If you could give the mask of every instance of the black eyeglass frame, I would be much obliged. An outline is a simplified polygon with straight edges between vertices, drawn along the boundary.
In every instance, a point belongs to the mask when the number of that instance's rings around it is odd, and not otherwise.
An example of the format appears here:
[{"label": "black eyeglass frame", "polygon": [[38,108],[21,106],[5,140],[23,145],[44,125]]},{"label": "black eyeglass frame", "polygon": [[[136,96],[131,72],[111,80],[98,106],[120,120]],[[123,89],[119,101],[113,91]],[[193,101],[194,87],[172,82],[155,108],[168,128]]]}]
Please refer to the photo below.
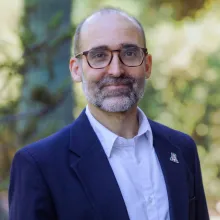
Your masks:
[{"label": "black eyeglass frame", "polygon": [[[111,58],[109,62],[105,67],[97,68],[92,67],[88,60],[87,55],[88,57],[88,53],[93,49],[86,51],[80,53],[76,55],[75,54],[75,58],[79,58],[82,55],[84,55],[86,58],[88,64],[91,68],[96,69],[102,69],[108,66],[108,64],[109,66],[113,58],[113,52],[118,52],[119,55],[122,49],[114,50],[107,49],[111,52]],[[139,65],[131,66],[126,65],[121,59],[121,58],[118,54],[118,57],[121,63],[128,67],[137,67],[141,65],[142,65],[143,62],[145,57],[148,55],[148,51],[147,48],[145,48],[137,47],[140,49],[144,52],[144,55],[142,60],[140,64]]]}]

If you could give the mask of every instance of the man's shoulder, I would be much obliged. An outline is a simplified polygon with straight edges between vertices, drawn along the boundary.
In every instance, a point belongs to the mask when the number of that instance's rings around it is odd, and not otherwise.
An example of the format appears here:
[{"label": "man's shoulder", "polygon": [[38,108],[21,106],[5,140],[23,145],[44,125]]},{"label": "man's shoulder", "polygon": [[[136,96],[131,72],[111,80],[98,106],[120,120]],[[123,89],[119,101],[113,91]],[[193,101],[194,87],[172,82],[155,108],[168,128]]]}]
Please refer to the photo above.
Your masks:
[{"label": "man's shoulder", "polygon": [[192,151],[196,151],[196,145],[193,139],[190,135],[183,132],[169,127],[165,125],[155,121],[148,119],[152,129],[153,133],[155,136],[155,138],[160,137],[164,138],[177,147],[183,152],[187,154],[192,154]]},{"label": "man's shoulder", "polygon": [[53,158],[62,158],[62,155],[66,155],[68,150],[69,150],[70,144],[77,143],[77,140],[83,138],[81,137],[85,137],[85,131],[89,129],[86,123],[84,123],[88,121],[84,110],[82,113],[70,124],[64,127],[51,135],[32,143],[25,146],[18,150],[17,154],[27,155],[26,156],[34,158],[39,158],[39,160],[50,160]]},{"label": "man's shoulder", "polygon": [[51,158],[56,154],[60,154],[67,149],[68,149],[70,138],[70,134],[71,128],[74,124],[70,124],[61,129],[54,133],[44,138],[32,143],[25,146],[18,150],[17,153],[18,154],[28,155],[34,158],[42,158],[48,159],[46,158]]}]

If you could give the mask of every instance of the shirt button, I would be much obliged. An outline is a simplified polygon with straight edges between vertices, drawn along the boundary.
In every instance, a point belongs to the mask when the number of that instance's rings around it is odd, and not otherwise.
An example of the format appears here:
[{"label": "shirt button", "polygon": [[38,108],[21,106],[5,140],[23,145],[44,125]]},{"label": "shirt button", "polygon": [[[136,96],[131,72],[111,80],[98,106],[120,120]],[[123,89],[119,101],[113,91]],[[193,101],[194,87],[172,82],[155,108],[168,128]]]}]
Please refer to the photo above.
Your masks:
[{"label": "shirt button", "polygon": [[148,203],[151,204],[153,203],[153,197],[151,195],[148,199]]}]

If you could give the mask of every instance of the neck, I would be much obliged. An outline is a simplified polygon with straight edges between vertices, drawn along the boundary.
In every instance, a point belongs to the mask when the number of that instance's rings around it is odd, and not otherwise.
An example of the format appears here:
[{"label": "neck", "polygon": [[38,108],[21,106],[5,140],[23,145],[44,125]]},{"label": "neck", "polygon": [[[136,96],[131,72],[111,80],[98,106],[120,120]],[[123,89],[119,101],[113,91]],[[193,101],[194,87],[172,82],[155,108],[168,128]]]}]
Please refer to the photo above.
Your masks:
[{"label": "neck", "polygon": [[137,105],[131,107],[128,111],[124,112],[107,112],[89,103],[88,106],[91,113],[101,124],[111,131],[119,136],[126,138],[133,138],[138,132],[139,125],[137,113]]}]

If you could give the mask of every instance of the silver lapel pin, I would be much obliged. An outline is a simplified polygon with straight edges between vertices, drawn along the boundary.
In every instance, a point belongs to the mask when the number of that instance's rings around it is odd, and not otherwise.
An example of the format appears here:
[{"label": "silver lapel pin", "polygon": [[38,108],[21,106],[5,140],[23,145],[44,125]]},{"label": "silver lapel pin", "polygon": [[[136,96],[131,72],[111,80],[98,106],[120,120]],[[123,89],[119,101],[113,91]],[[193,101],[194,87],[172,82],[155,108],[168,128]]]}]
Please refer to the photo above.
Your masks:
[{"label": "silver lapel pin", "polygon": [[176,163],[180,163],[179,162],[177,158],[177,155],[175,153],[171,152],[170,162],[171,161]]}]

